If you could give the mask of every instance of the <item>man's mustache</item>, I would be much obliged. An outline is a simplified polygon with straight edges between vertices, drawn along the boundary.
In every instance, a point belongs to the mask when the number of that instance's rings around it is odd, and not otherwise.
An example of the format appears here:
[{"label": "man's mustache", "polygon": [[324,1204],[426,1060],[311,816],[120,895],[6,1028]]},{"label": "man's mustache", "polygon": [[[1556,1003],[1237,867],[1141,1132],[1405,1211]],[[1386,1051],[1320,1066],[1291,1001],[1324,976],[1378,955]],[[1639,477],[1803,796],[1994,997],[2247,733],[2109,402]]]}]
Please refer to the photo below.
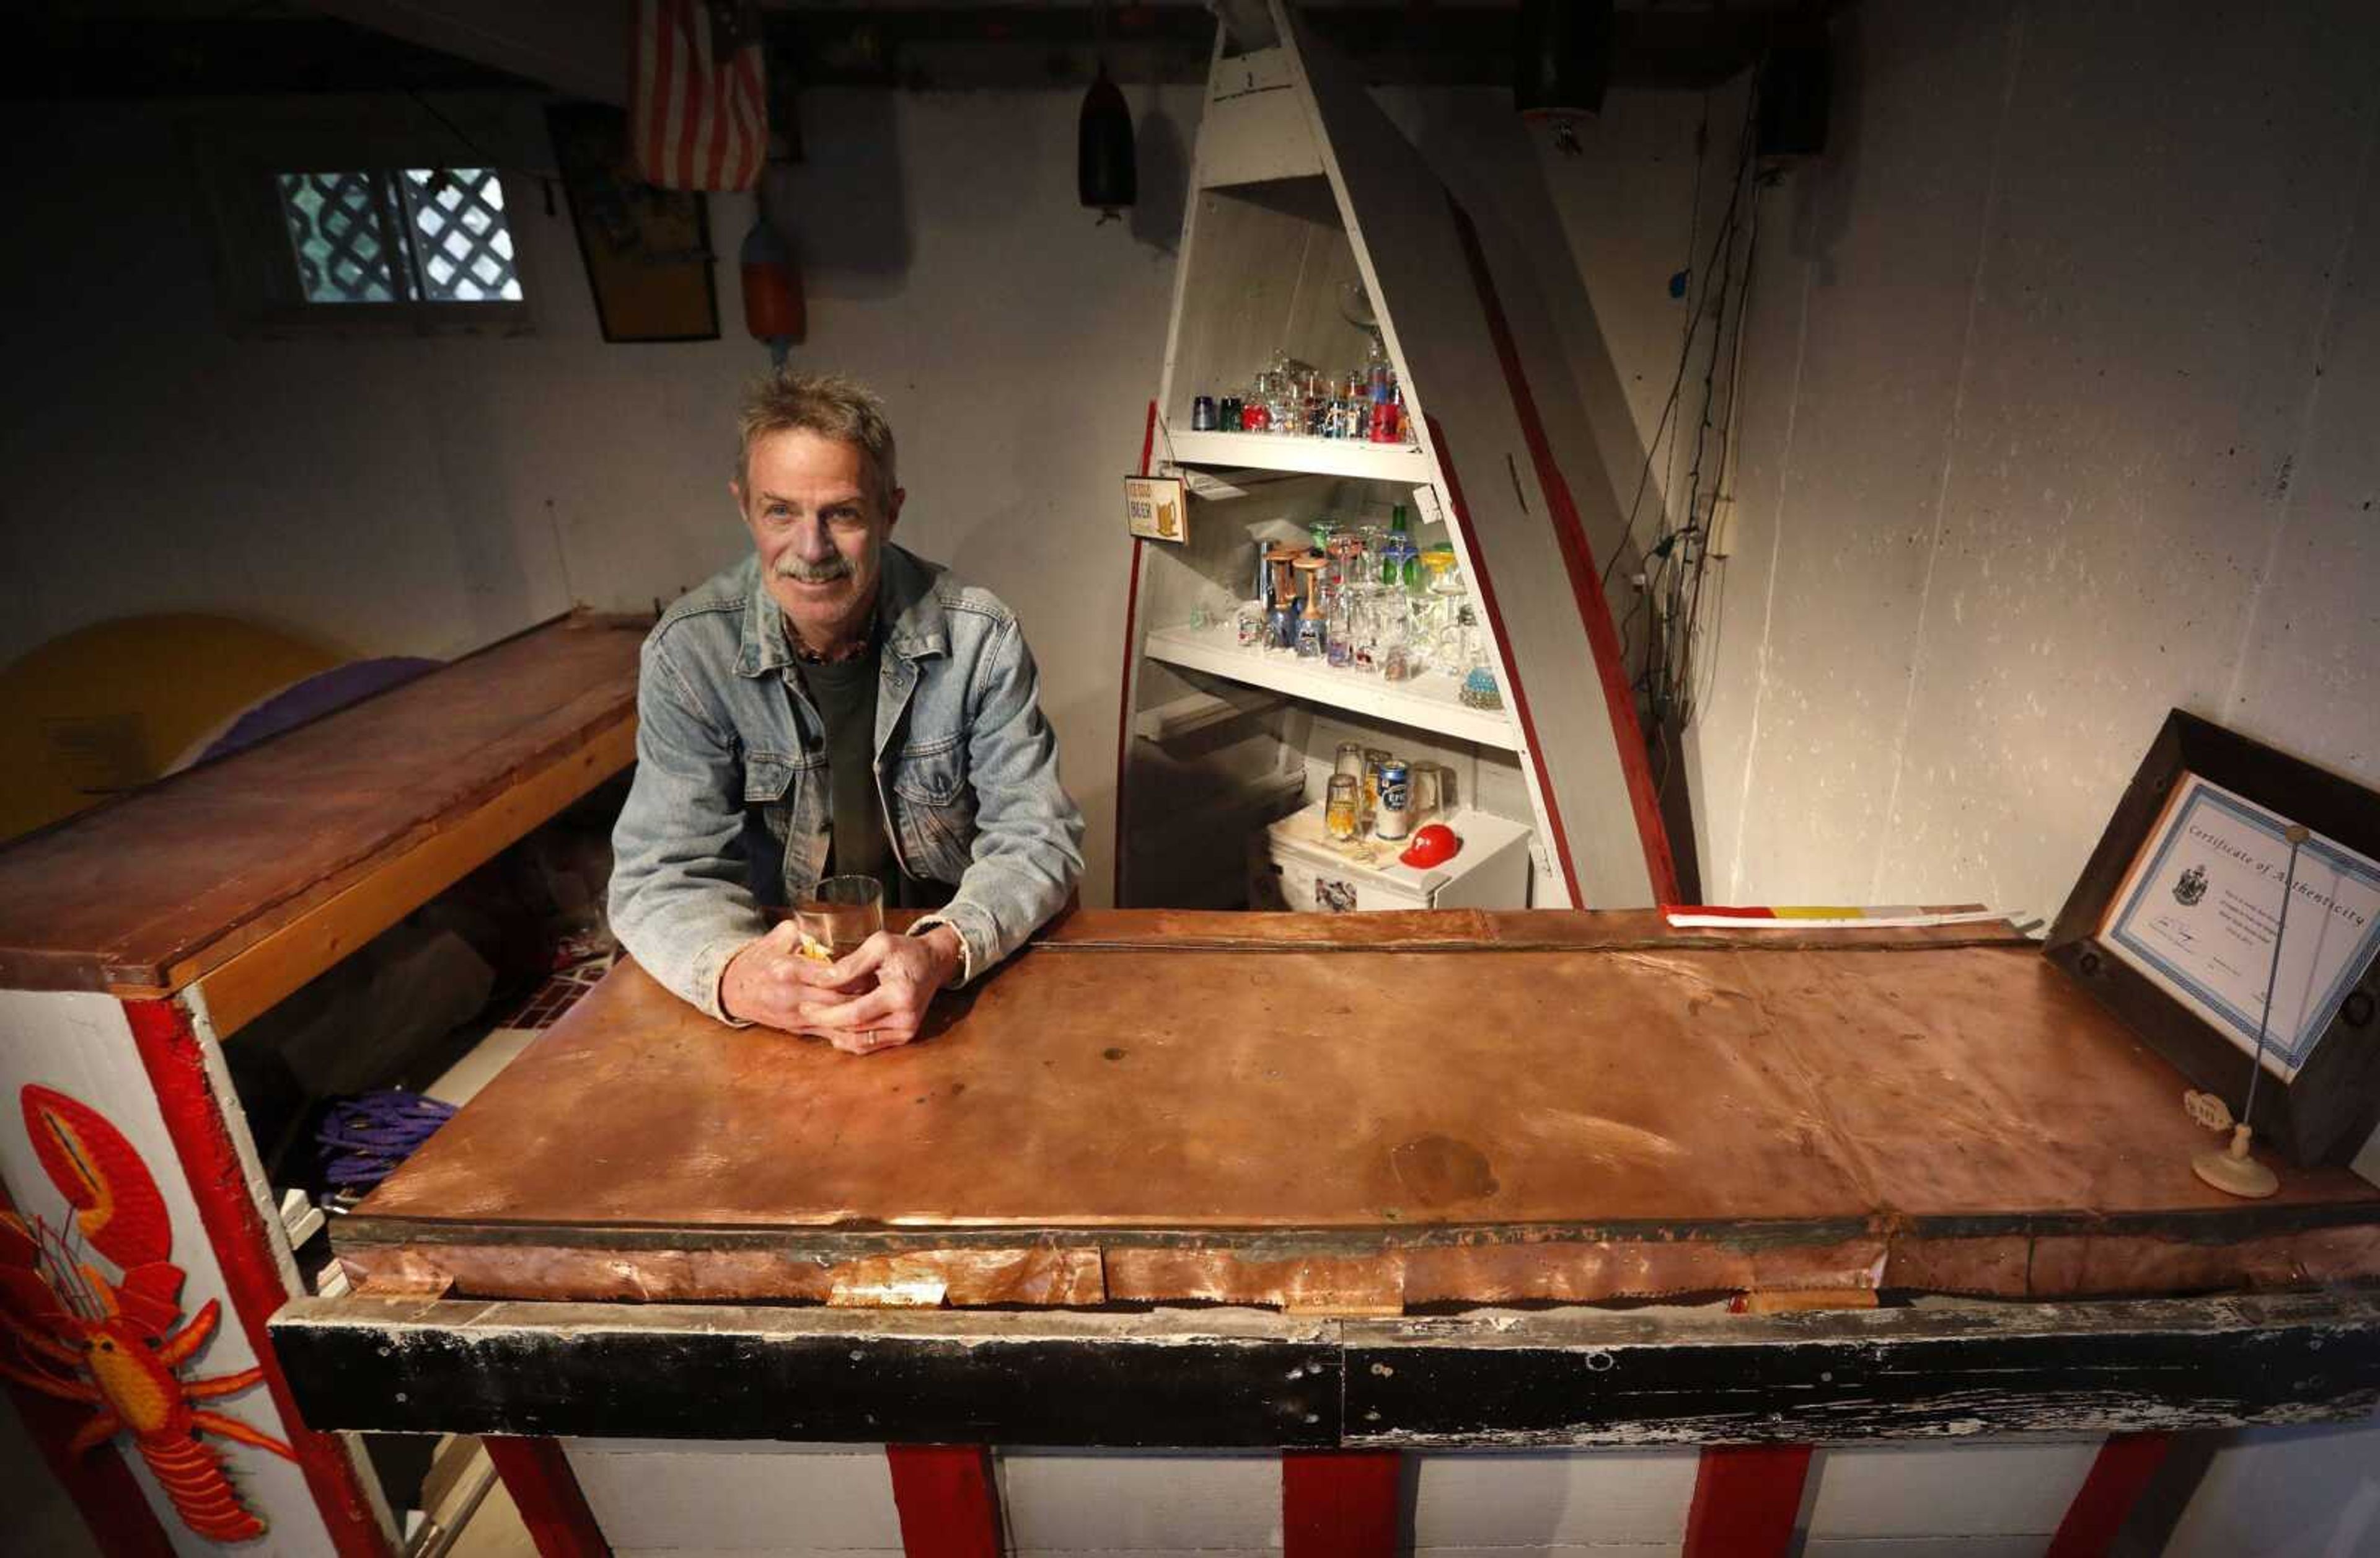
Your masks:
[{"label": "man's mustache", "polygon": [[852,577],[854,570],[849,560],[838,554],[829,560],[813,564],[795,555],[788,554],[780,558],[772,569],[776,576],[808,584],[822,584],[839,581]]}]

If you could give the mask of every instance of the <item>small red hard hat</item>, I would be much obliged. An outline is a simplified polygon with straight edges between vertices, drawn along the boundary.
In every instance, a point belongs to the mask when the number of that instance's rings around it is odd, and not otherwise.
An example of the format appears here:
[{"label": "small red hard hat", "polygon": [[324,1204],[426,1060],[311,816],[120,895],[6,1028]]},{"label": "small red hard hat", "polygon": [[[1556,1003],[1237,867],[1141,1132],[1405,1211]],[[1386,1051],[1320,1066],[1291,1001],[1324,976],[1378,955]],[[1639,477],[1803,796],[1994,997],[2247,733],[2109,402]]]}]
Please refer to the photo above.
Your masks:
[{"label": "small red hard hat", "polygon": [[1452,858],[1462,846],[1462,840],[1449,826],[1433,822],[1417,829],[1411,844],[1398,858],[1402,864],[1418,869],[1437,866]]}]

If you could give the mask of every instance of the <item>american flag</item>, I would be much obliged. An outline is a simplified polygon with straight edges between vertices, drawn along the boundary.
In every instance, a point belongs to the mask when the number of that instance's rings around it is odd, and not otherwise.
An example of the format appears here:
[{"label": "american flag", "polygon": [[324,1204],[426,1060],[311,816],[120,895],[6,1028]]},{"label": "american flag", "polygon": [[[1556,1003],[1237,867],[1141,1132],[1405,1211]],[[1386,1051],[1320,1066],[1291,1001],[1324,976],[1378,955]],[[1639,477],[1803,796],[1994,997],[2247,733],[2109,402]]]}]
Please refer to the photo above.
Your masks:
[{"label": "american flag", "polygon": [[741,190],[756,187],[766,157],[768,134],[759,14],[754,0],[636,0],[632,66],[632,128],[637,163],[646,179],[657,187],[681,189]]}]

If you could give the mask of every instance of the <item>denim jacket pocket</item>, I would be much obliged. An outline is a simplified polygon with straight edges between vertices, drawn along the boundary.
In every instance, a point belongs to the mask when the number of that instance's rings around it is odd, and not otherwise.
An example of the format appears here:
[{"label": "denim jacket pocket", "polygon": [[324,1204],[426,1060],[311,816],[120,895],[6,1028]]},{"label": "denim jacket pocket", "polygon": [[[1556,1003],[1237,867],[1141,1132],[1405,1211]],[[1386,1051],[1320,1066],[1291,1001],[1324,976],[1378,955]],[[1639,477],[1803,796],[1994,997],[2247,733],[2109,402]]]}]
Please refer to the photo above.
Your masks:
[{"label": "denim jacket pocket", "polygon": [[783,799],[791,782],[795,765],[790,759],[774,754],[752,752],[746,757],[744,767],[744,799],[747,806],[779,801]]},{"label": "denim jacket pocket", "polygon": [[895,758],[891,777],[898,824],[912,870],[943,882],[955,883],[970,863],[976,806],[974,794],[966,783],[965,747],[963,738],[953,736],[905,748]]}]

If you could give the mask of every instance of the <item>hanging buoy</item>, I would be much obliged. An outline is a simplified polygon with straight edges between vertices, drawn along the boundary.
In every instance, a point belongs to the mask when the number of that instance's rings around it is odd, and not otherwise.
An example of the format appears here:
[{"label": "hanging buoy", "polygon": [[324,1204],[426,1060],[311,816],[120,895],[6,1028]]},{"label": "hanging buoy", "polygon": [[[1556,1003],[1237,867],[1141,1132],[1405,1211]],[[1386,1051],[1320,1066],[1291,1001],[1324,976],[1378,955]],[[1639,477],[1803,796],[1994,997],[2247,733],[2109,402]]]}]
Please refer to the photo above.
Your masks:
[{"label": "hanging buoy", "polygon": [[748,334],[769,346],[773,364],[783,366],[790,347],[806,335],[806,306],[799,274],[791,250],[764,213],[759,215],[741,244],[740,263],[745,315]]},{"label": "hanging buoy", "polygon": [[1134,128],[1129,109],[1122,93],[1107,75],[1103,63],[1082,104],[1078,133],[1078,193],[1081,205],[1101,211],[1100,223],[1115,219],[1136,201],[1136,167]]},{"label": "hanging buoy", "polygon": [[1514,107],[1526,119],[1552,119],[1558,144],[1567,152],[1577,153],[1576,121],[1598,117],[1610,71],[1615,24],[1614,0],[1523,0],[1519,9],[1513,79]]}]

